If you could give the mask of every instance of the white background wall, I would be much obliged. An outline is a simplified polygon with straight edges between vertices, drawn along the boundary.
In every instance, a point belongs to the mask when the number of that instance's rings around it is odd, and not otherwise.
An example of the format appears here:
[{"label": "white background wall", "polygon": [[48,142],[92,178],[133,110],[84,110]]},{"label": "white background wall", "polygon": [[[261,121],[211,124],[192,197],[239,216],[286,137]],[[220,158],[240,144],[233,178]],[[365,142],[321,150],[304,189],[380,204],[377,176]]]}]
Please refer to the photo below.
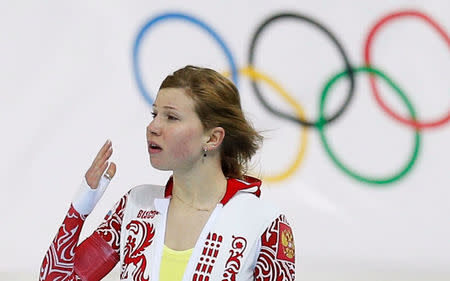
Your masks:
[{"label": "white background wall", "polygon": [[[259,1],[247,2],[231,1],[127,1],[66,2],[58,1],[4,1],[0,3],[0,75],[1,181],[0,214],[3,227],[0,236],[0,276],[2,280],[37,279],[40,263],[61,222],[82,177],[99,148],[107,138],[111,138],[115,150],[113,158],[118,165],[118,172],[104,197],[89,218],[82,232],[83,238],[92,232],[115,201],[133,186],[143,183],[164,184],[169,175],[153,169],[149,164],[145,139],[145,126],[151,119],[149,106],[139,92],[132,69],[132,47],[138,31],[146,21],[164,12],[176,11],[192,15],[207,23],[225,39],[239,67],[246,67],[250,38],[260,22],[279,11],[297,12],[312,17],[331,29],[343,45],[354,67],[363,65],[363,46],[369,29],[377,20],[391,12],[402,9],[414,9],[424,12],[450,32],[450,1]],[[316,129],[309,130],[305,159],[291,177],[281,182],[264,185],[263,197],[285,209],[295,232],[298,280],[450,280],[450,246],[450,188],[449,147],[450,127],[448,123],[438,128],[423,130],[418,160],[409,174],[392,184],[374,186],[353,179],[337,168],[326,153]],[[412,19],[401,19],[379,31],[373,47],[372,62],[403,88],[421,120],[437,119],[449,113],[450,65],[449,46],[424,22]],[[280,83],[303,106],[309,119],[317,119],[320,90],[331,75],[344,69],[342,60],[327,37],[306,23],[284,21],[271,26],[260,40],[256,58],[258,69]],[[344,115],[325,131],[336,154],[357,171],[374,176],[390,175],[404,165],[412,151],[414,130],[392,119],[375,102],[365,74],[359,74],[354,98]],[[144,38],[140,59],[146,87],[154,93],[162,79],[170,72],[187,64],[195,64],[227,71],[228,65],[222,52],[204,32],[188,23],[169,21],[156,27]],[[293,160],[299,145],[301,127],[269,113],[255,97],[248,79],[240,76],[240,88],[244,110],[259,130],[267,130],[265,145],[254,160],[254,172],[264,174],[285,170]],[[348,84],[341,81],[333,92],[327,112],[333,112],[343,100]],[[407,114],[406,108],[388,87],[382,86],[382,96],[398,113]],[[292,113],[293,109],[268,87],[263,87],[266,98],[276,107]]]}]

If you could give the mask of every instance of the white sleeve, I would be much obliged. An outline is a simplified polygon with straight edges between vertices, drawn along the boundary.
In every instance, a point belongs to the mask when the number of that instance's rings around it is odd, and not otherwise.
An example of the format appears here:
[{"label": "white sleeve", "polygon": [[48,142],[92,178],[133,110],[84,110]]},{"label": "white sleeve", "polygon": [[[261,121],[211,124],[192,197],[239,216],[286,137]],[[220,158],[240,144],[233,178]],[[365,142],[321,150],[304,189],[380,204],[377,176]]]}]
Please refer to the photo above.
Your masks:
[{"label": "white sleeve", "polygon": [[110,182],[110,180],[104,176],[101,177],[98,187],[96,189],[92,189],[88,184],[84,176],[83,175],[83,179],[78,191],[75,196],[74,201],[73,199],[72,204],[76,211],[83,215],[89,215],[96,205],[102,196]]}]

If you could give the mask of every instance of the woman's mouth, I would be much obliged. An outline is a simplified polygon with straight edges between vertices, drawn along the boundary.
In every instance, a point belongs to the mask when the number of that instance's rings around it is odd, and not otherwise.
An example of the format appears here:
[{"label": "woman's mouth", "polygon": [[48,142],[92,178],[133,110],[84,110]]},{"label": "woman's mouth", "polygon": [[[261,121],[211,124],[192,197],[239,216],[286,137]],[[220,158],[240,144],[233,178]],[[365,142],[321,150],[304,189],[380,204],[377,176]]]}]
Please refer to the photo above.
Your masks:
[{"label": "woman's mouth", "polygon": [[148,145],[148,151],[150,154],[154,154],[158,153],[162,151],[162,148],[157,144],[153,142],[149,142]]}]

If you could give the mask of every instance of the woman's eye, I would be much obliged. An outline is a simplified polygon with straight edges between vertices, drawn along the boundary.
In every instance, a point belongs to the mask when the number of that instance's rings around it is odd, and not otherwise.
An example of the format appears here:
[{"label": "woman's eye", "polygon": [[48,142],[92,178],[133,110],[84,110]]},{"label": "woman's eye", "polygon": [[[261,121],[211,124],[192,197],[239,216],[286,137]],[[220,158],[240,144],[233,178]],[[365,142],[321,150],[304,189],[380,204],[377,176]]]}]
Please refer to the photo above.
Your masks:
[{"label": "woman's eye", "polygon": [[171,120],[178,120],[178,118],[172,115],[168,115],[168,119]]}]

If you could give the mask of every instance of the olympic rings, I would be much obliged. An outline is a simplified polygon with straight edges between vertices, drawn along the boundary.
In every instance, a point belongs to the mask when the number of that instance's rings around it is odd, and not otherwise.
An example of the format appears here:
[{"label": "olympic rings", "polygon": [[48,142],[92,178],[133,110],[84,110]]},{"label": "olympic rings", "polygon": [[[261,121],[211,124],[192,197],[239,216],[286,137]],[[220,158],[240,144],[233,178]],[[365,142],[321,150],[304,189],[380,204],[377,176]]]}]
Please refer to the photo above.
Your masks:
[{"label": "olympic rings", "polygon": [[[370,32],[365,45],[365,67],[356,68],[351,65],[348,58],[341,45],[332,33],[315,20],[305,16],[291,13],[280,13],[266,19],[257,29],[253,36],[249,50],[248,66],[243,68],[238,71],[232,55],[222,39],[208,26],[197,18],[180,13],[168,13],[157,16],[148,21],[140,30],[134,43],[133,54],[133,69],[140,92],[150,105],[154,102],[146,90],[142,82],[138,61],[140,44],[143,37],[150,27],[165,20],[173,19],[184,20],[200,27],[215,39],[226,55],[232,74],[232,79],[236,85],[239,73],[249,77],[256,96],[266,109],[282,118],[293,121],[302,125],[301,144],[295,159],[284,172],[268,176],[263,176],[265,181],[278,182],[287,179],[297,170],[304,158],[307,144],[307,127],[317,127],[322,142],[327,153],[340,170],[354,179],[365,183],[378,185],[391,183],[402,178],[411,170],[417,159],[421,142],[420,137],[421,129],[440,126],[450,121],[450,113],[440,120],[429,122],[420,122],[416,120],[416,113],[407,97],[399,87],[381,71],[370,66],[370,48],[374,37],[379,28],[390,20],[405,16],[413,16],[425,20],[439,33],[450,47],[450,38],[439,25],[420,12],[414,11],[401,11],[386,16],[374,26]],[[275,21],[284,18],[305,21],[325,33],[332,41],[338,50],[344,61],[345,66],[344,70],[333,77],[328,81],[322,91],[319,109],[320,118],[316,121],[306,121],[302,107],[273,79],[255,69],[254,65],[256,44],[261,34],[266,27]],[[365,72],[369,74],[372,89],[377,101],[386,112],[401,122],[415,128],[414,145],[412,154],[405,165],[395,173],[381,178],[361,175],[344,165],[333,153],[327,141],[325,134],[325,125],[337,119],[346,109],[353,96],[355,85],[355,73]],[[409,119],[402,118],[387,107],[380,98],[375,82],[375,76],[379,76],[396,92],[407,106],[410,115]],[[327,96],[334,83],[344,76],[348,76],[350,83],[347,96],[340,109],[330,116],[325,116],[324,109]],[[281,95],[295,110],[296,116],[292,116],[272,108],[263,97],[258,86],[259,81],[265,82]]]},{"label": "olympic rings", "polygon": [[[263,30],[270,24],[280,19],[286,18],[304,21],[314,26],[326,34],[332,41],[344,60],[345,68],[348,73],[348,76],[350,80],[350,85],[346,99],[340,109],[330,117],[327,117],[321,122],[330,123],[338,118],[346,109],[353,95],[355,84],[354,76],[350,62],[342,46],[334,35],[320,23],[310,18],[303,15],[290,13],[282,13],[271,16],[260,24],[252,38],[249,53],[248,66],[254,68],[254,60],[256,44]],[[252,81],[252,86],[256,95],[266,109],[275,114],[283,118],[299,123],[304,126],[312,126],[319,127],[318,121],[310,121],[292,116],[288,114],[272,108],[264,98],[256,82],[257,81]]]},{"label": "olympic rings", "polygon": [[[381,19],[371,29],[366,40],[364,51],[364,59],[367,66],[371,66],[371,61],[370,57],[372,44],[376,33],[381,27],[390,21],[396,19],[403,17],[415,17],[423,20],[431,26],[445,41],[450,48],[450,37],[446,33],[444,29],[439,26],[436,22],[426,15],[418,11],[409,11],[407,10],[389,14]],[[377,102],[385,112],[395,119],[407,125],[421,129],[437,127],[442,125],[450,121],[450,109],[447,115],[435,121],[421,122],[405,118],[396,113],[391,109],[387,105],[382,99],[376,85],[376,79],[370,74],[370,82],[371,88]]]},{"label": "olympic rings", "polygon": [[[243,75],[247,76],[253,81],[261,80],[265,82],[270,86],[283,97],[285,101],[289,103],[295,110],[298,118],[305,119],[305,114],[303,109],[299,103],[290,95],[287,92],[283,87],[265,74],[249,67],[240,69],[239,73]],[[307,141],[308,131],[307,127],[302,127],[302,130],[300,140],[300,147],[298,151],[295,159],[291,165],[283,172],[273,175],[262,175],[264,182],[270,182],[274,183],[283,181],[292,176],[296,170],[297,170],[304,159],[305,154],[307,145]],[[225,73],[225,76],[229,76],[229,73]]]},{"label": "olympic rings", "polygon": [[[399,179],[406,175],[411,169],[417,159],[420,143],[420,130],[416,128],[415,131],[415,144],[412,155],[405,167],[393,175],[383,178],[377,178],[361,175],[348,168],[335,156],[330,147],[325,136],[323,123],[322,122],[318,128],[322,142],[327,152],[335,164],[348,175],[360,181],[372,184],[385,184],[390,183]],[[416,120],[416,114],[410,102],[400,88],[382,72],[373,68],[367,67],[361,67],[353,70],[355,73],[364,72],[368,72],[372,74],[375,74],[380,77],[400,96],[402,101],[406,104],[412,120]],[[330,79],[325,86],[322,92],[320,102],[320,118],[324,120],[324,113],[325,103],[329,90],[336,81],[346,75],[348,71],[344,71],[339,73]]]},{"label": "olympic rings", "polygon": [[151,19],[142,27],[137,36],[134,43],[132,58],[133,64],[133,69],[138,87],[141,93],[145,99],[150,105],[153,104],[153,100],[150,94],[146,89],[142,80],[140,69],[138,61],[141,42],[144,36],[152,26],[163,21],[173,19],[183,20],[191,23],[201,28],[207,33],[213,37],[213,38],[219,45],[224,52],[229,63],[230,68],[232,72],[232,79],[236,86],[238,86],[238,72],[236,64],[230,50],[229,49],[222,38],[210,27],[207,24],[196,18],[185,14],[179,13],[165,13]]}]

